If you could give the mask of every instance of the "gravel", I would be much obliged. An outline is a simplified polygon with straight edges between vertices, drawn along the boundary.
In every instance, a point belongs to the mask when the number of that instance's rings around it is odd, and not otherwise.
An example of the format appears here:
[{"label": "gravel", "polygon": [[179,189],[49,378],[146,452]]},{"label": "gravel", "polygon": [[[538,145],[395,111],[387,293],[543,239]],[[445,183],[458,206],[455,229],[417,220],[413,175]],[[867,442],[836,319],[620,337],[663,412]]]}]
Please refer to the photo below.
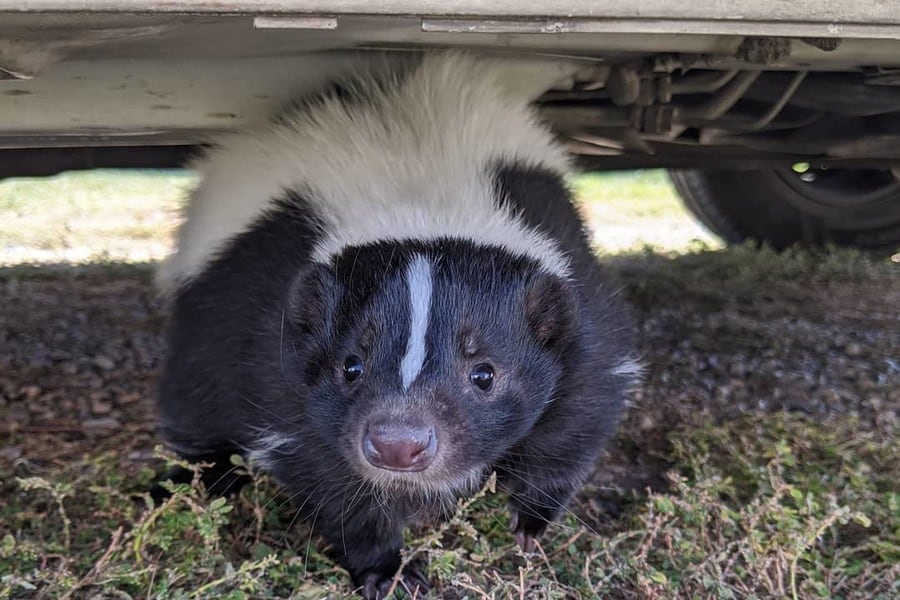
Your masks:
[{"label": "gravel", "polygon": [[[900,402],[900,279],[800,283],[788,281],[761,283],[755,292],[730,293],[726,285],[710,287],[684,272],[682,288],[651,296],[632,292],[647,372],[645,385],[634,393],[633,404],[617,442],[597,476],[598,483],[613,481],[618,485],[655,485],[665,464],[653,457],[665,447],[665,437],[673,426],[700,413],[724,420],[749,411],[798,411],[823,420],[849,416],[859,419],[860,427],[896,427]],[[65,269],[40,268],[0,270],[0,461],[14,464],[17,471],[47,469],[74,456],[105,451],[119,452],[125,461],[141,464],[150,459],[155,444],[153,395],[163,349],[164,310],[152,290],[150,270],[146,266],[117,268],[97,266]]]},{"label": "gravel", "polygon": [[0,272],[0,417],[0,460],[28,461],[29,468],[38,468],[93,452],[138,447],[154,447],[153,388],[163,350],[161,334],[165,318],[151,288],[149,270],[135,267],[122,272],[96,268],[77,268],[62,271],[41,269]]}]

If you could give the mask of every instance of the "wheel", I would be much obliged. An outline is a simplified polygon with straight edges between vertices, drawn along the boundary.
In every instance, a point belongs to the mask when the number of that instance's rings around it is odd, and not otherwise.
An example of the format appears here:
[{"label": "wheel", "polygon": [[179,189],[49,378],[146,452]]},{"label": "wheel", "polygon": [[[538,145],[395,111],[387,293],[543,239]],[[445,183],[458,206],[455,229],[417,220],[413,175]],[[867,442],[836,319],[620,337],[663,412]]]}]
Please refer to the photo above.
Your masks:
[{"label": "wheel", "polygon": [[900,245],[900,179],[889,169],[821,169],[799,164],[792,167],[758,170],[672,170],[670,176],[684,204],[706,227],[730,244],[755,239],[781,250],[795,244],[818,246],[828,243],[864,249],[895,251]]}]

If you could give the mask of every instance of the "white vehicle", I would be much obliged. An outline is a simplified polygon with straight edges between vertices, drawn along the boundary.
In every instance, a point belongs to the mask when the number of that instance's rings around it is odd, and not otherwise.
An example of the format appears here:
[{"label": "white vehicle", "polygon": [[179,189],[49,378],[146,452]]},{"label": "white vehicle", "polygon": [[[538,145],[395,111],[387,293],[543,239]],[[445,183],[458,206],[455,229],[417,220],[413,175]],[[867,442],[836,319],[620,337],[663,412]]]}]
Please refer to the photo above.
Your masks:
[{"label": "white vehicle", "polygon": [[374,50],[403,52],[452,47],[584,61],[586,76],[572,88],[550,92],[541,99],[541,110],[586,170],[647,167],[671,167],[673,179],[688,208],[727,242],[758,238],[780,248],[795,243],[831,243],[891,251],[900,246],[900,3],[896,0],[563,0],[377,0],[176,0],[160,3],[131,0],[0,0],[0,176],[45,175],[68,169],[103,167],[164,167],[178,165],[212,134],[263,120],[303,90],[317,87]]}]

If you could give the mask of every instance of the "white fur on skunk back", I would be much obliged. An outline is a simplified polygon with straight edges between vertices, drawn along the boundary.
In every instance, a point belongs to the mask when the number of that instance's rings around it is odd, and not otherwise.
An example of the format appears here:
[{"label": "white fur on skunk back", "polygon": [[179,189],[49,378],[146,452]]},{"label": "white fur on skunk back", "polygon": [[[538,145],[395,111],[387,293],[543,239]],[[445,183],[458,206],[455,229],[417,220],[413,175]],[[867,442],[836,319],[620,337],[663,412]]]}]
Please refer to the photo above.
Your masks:
[{"label": "white fur on skunk back", "polygon": [[571,78],[575,71],[573,64],[542,60],[486,58],[463,53],[424,54],[420,63],[397,76],[387,68],[372,68],[372,75],[348,79],[350,87],[364,100],[348,103],[329,97],[280,116],[263,129],[224,136],[195,166],[202,178],[186,210],[186,220],[178,234],[178,249],[159,272],[158,284],[167,291],[199,274],[229,240],[247,229],[289,190],[303,190],[322,225],[323,235],[312,255],[320,263],[346,247],[382,240],[427,239],[455,237],[495,246],[538,260],[545,270],[565,277],[568,271],[567,259],[552,240],[523,224],[519,218],[496,206],[490,174],[492,166],[499,163],[533,166],[561,173],[567,170],[567,156],[542,124],[537,122],[529,103],[549,89]]}]

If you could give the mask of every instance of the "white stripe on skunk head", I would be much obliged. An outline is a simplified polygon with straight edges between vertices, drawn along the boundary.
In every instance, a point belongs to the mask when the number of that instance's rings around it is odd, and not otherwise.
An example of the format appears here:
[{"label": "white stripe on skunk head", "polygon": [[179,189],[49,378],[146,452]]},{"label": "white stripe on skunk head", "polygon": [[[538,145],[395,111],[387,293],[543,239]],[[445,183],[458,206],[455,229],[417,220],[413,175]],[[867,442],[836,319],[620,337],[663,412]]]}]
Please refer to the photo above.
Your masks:
[{"label": "white stripe on skunk head", "polygon": [[323,263],[347,247],[383,240],[430,239],[449,236],[504,248],[514,254],[534,258],[549,272],[566,275],[569,263],[553,242],[498,205],[491,175],[496,165],[515,164],[563,173],[567,170],[567,157],[548,130],[537,121],[529,102],[575,72],[576,65],[542,60],[485,58],[455,52],[424,55],[419,65],[383,80],[364,75],[346,85],[356,97],[348,101],[327,95],[279,118],[263,130],[227,136],[196,166],[203,178],[193,195],[179,237],[178,250],[164,265],[157,281],[168,290],[200,273],[231,238],[242,232],[290,190],[302,190],[323,229],[312,258]]},{"label": "white stripe on skunk head", "polygon": [[420,373],[424,364],[426,352],[426,336],[429,320],[432,292],[432,280],[431,265],[427,259],[419,254],[407,266],[406,281],[410,298],[410,335],[407,343],[406,352],[401,363],[401,378],[403,389],[407,391],[412,383]]}]

